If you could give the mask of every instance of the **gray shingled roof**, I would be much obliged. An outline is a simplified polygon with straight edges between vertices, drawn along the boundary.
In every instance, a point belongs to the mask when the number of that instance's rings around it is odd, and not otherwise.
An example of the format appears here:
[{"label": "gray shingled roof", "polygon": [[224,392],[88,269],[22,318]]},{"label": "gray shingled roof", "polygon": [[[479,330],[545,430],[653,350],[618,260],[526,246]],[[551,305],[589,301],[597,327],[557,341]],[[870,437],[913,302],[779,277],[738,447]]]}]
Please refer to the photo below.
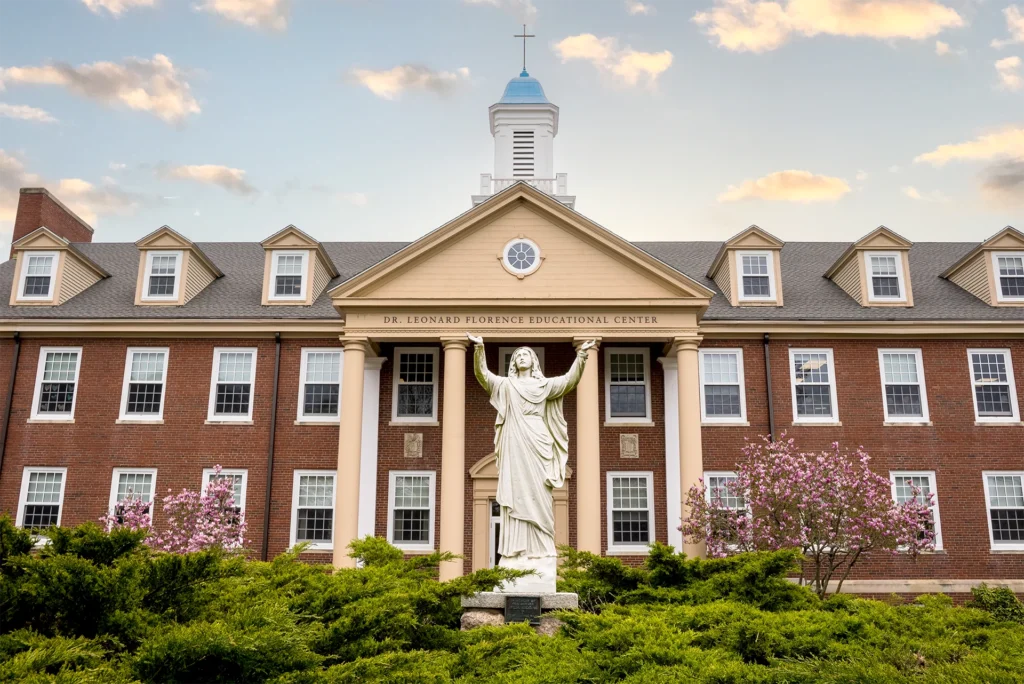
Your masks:
[{"label": "gray shingled roof", "polygon": [[[787,242],[781,252],[784,307],[731,307],[714,282],[705,276],[722,242],[637,242],[636,246],[716,292],[704,319],[713,320],[775,319],[789,320],[1022,320],[1021,309],[990,306],[938,275],[972,249],[977,243],[915,243],[910,252],[911,275],[915,306],[911,308],[863,308],[823,275],[850,243],[830,242]],[[76,247],[112,275],[58,307],[11,307],[8,303],[15,262],[0,263],[0,283],[7,283],[0,299],[0,319],[170,318],[305,319],[336,318],[336,314],[325,292],[312,306],[261,306],[264,251],[259,243],[199,243],[200,247],[225,274],[183,307],[136,307],[134,303],[139,251],[133,243],[76,243]],[[407,243],[385,242],[328,242],[323,244],[341,275],[330,282],[332,288],[404,247]]]}]

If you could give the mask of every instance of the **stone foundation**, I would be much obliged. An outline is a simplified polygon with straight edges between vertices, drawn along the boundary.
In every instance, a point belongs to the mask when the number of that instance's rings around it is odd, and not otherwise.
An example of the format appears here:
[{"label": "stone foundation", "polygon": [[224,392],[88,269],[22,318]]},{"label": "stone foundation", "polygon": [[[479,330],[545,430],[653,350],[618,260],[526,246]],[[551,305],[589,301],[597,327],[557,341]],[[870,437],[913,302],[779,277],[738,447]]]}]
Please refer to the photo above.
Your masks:
[{"label": "stone foundation", "polygon": [[539,624],[532,625],[538,634],[553,636],[564,623],[555,618],[543,614],[555,610],[577,610],[579,602],[577,594],[564,592],[541,594],[533,594],[521,592],[481,592],[474,595],[462,598],[463,615],[461,621],[461,629],[465,631],[479,627],[504,625],[506,600],[510,597],[521,596],[540,597],[541,613]]}]

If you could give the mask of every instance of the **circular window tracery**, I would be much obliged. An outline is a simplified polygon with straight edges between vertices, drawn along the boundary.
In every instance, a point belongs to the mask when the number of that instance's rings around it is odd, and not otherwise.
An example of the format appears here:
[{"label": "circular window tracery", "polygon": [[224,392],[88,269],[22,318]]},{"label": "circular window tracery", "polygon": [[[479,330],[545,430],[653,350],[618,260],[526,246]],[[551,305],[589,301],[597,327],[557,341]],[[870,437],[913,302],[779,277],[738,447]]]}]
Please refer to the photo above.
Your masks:
[{"label": "circular window tracery", "polygon": [[508,242],[504,248],[502,261],[505,268],[515,275],[522,276],[528,275],[539,268],[541,261],[540,249],[536,243],[526,238],[518,237]]}]

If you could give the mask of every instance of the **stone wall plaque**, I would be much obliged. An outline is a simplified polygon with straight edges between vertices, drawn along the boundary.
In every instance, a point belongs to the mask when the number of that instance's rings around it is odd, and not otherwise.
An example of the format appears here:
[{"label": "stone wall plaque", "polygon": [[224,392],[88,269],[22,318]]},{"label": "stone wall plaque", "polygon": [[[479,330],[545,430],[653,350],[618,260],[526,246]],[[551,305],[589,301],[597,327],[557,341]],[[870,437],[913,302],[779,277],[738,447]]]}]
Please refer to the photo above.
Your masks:
[{"label": "stone wall plaque", "polygon": [[620,434],[620,457],[624,459],[639,457],[639,443],[638,434]]},{"label": "stone wall plaque", "polygon": [[423,454],[423,433],[404,433],[404,456],[407,458],[421,458]]},{"label": "stone wall plaque", "polygon": [[505,623],[522,622],[528,622],[532,625],[539,625],[541,613],[541,596],[510,596],[506,597],[505,610]]}]

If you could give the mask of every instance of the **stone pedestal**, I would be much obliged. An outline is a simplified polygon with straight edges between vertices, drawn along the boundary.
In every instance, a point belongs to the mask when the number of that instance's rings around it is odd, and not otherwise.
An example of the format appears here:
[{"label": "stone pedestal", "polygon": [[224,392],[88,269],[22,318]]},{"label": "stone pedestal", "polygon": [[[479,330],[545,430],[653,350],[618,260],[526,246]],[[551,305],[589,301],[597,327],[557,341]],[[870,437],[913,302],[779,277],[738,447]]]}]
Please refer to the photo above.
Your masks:
[{"label": "stone pedestal", "polygon": [[506,603],[510,597],[528,597],[539,598],[541,614],[538,622],[532,625],[539,634],[552,635],[557,632],[562,623],[556,618],[543,614],[555,610],[577,610],[579,602],[577,593],[560,592],[540,593],[497,591],[495,592],[481,592],[474,595],[462,598],[463,615],[461,625],[463,631],[479,627],[507,624],[505,617]]}]

